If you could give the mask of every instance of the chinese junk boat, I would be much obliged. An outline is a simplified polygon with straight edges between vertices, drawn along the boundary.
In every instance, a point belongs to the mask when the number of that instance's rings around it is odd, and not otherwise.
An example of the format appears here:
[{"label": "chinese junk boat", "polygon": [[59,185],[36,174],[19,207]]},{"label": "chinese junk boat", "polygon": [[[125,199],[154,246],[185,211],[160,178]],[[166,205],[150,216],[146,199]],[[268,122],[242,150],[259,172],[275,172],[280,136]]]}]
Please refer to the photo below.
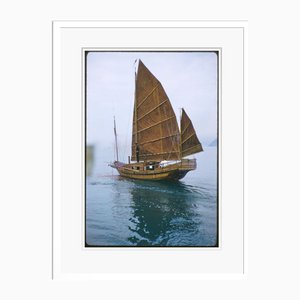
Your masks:
[{"label": "chinese junk boat", "polygon": [[170,101],[162,85],[158,80],[146,67],[139,59],[138,71],[135,77],[135,92],[132,135],[132,150],[131,163],[129,156],[127,164],[123,163],[118,160],[118,155],[116,126],[114,121],[114,128],[117,156],[117,160],[113,163],[109,165],[116,169],[122,177],[134,179],[151,180],[178,180],[182,178],[190,171],[196,169],[196,159],[189,159],[183,158],[189,155],[203,151],[202,146],[198,139],[192,123],[185,111],[182,109],[180,125],[180,130]]}]

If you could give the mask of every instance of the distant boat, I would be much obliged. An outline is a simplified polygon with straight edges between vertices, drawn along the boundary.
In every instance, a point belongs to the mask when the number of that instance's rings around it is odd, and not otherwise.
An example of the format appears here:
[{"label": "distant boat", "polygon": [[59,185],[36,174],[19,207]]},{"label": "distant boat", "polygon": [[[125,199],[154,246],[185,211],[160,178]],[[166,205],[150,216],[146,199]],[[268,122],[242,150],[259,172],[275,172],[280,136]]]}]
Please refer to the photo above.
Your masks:
[{"label": "distant boat", "polygon": [[146,67],[139,59],[138,71],[135,75],[135,90],[132,135],[132,155],[128,159],[128,164],[119,161],[118,154],[118,148],[116,126],[115,119],[114,122],[115,146],[118,159],[109,165],[116,169],[121,176],[132,179],[153,180],[177,180],[181,179],[190,171],[195,170],[197,166],[196,159],[189,159],[183,158],[189,155],[203,151],[203,149],[194,129],[192,122],[183,108],[181,112],[180,130],[170,101],[162,85],[158,80]]}]

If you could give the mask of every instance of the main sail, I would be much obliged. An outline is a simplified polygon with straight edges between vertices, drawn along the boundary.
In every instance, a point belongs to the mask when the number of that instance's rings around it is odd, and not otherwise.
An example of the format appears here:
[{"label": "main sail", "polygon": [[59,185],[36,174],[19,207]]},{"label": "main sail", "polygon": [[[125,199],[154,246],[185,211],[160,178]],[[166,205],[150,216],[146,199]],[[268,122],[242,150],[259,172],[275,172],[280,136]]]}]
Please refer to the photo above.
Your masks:
[{"label": "main sail", "polygon": [[137,160],[137,152],[138,150],[140,160],[149,161],[176,160],[180,159],[180,134],[175,114],[169,99],[163,87],[156,77],[149,71],[143,63],[139,59],[138,71],[136,77],[135,99],[133,117],[132,144],[132,156],[131,160]]},{"label": "main sail", "polygon": [[184,109],[182,109],[181,124],[181,156],[183,157],[196,153],[203,151],[202,145],[201,144],[196,134],[195,130],[191,121]]}]

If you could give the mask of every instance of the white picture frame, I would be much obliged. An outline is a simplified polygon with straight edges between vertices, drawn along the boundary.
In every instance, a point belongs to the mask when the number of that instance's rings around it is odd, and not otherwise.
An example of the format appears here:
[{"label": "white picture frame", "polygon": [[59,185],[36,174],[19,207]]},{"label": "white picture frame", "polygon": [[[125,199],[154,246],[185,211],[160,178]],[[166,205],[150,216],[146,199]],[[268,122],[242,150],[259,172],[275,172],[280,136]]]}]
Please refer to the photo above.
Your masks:
[{"label": "white picture frame", "polygon": [[[243,277],[245,273],[245,241],[244,164],[244,112],[245,90],[245,38],[247,26],[246,22],[187,21],[53,21],[53,142],[53,248],[52,275],[54,279],[68,279],[72,278],[97,279],[109,278],[120,279],[146,278],[167,279],[184,278],[188,279],[205,278]],[[83,129],[84,111],[83,101],[84,97],[83,64],[82,54],[84,49],[140,49],[170,49],[175,47],[179,49],[219,49],[221,54],[219,90],[219,136],[220,140],[219,163],[219,223],[220,243],[217,249],[194,248],[184,249],[145,249],[123,248],[88,249],[84,247],[83,235],[84,229],[84,133]]]}]

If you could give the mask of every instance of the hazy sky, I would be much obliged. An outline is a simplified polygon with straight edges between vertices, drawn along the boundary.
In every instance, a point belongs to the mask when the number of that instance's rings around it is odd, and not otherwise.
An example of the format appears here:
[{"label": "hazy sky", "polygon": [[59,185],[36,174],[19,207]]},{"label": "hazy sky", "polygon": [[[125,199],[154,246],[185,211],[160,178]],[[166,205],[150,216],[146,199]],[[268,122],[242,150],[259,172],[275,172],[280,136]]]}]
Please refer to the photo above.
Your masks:
[{"label": "hazy sky", "polygon": [[113,129],[113,116],[116,117],[120,159],[126,162],[131,149],[131,137],[134,97],[134,60],[140,59],[157,79],[161,82],[171,102],[178,120],[181,106],[183,107],[192,121],[198,137],[204,145],[208,144],[217,137],[217,55],[212,52],[90,52],[87,57],[87,144],[94,144],[100,149],[111,149],[113,155],[114,138]]}]

